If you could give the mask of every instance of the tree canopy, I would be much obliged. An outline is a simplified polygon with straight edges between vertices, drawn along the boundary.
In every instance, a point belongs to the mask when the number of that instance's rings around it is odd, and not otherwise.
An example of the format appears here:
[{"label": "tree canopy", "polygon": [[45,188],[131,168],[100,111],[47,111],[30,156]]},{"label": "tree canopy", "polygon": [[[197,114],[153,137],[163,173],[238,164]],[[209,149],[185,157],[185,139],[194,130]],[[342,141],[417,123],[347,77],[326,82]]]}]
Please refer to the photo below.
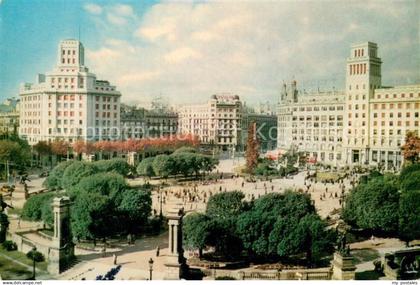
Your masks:
[{"label": "tree canopy", "polygon": [[43,221],[50,225],[53,223],[52,218],[52,205],[51,205],[54,195],[53,193],[41,193],[43,194],[38,194],[30,197],[25,203],[22,210],[22,218],[26,220],[37,221],[45,220]]},{"label": "tree canopy", "polygon": [[79,182],[82,178],[87,176],[92,175],[98,172],[97,168],[91,163],[87,162],[75,161],[67,167],[64,171],[61,181],[61,187],[66,190],[69,189],[79,183]]},{"label": "tree canopy", "polygon": [[150,178],[155,175],[153,168],[153,165],[154,157],[149,157],[144,159],[138,164],[136,169],[138,174],[141,176],[148,177]]},{"label": "tree canopy", "polygon": [[350,223],[364,229],[370,229],[374,231],[396,232],[398,225],[398,211],[399,199],[398,186],[395,177],[387,176],[374,177],[366,183],[356,187],[346,199],[345,207],[343,210],[343,217]]},{"label": "tree canopy", "polygon": [[65,161],[60,163],[56,166],[53,169],[49,174],[47,178],[44,180],[43,185],[44,186],[51,190],[53,190],[61,188],[61,180],[63,176],[64,172],[68,166],[70,166],[75,161]]},{"label": "tree canopy", "polygon": [[408,243],[411,240],[420,238],[420,164],[408,164],[402,169],[399,176],[385,175],[373,175],[368,176],[365,182],[360,184],[352,191],[346,199],[342,214],[345,221],[351,225],[361,229],[385,233],[392,236],[397,236]]},{"label": "tree canopy", "polygon": [[125,159],[117,158],[112,158],[114,159],[106,160],[100,160],[93,163],[96,168],[97,168],[99,172],[109,172],[113,171],[125,177],[128,175],[131,170],[131,166],[129,165]]},{"label": "tree canopy", "polygon": [[405,160],[411,163],[416,163],[420,162],[420,138],[419,138],[417,133],[412,131],[408,131],[406,134],[405,140],[405,144],[401,147],[402,149],[402,153],[404,157]]},{"label": "tree canopy", "polygon": [[165,178],[166,178],[174,172],[175,161],[174,160],[171,156],[162,154],[155,157],[152,164],[154,173],[159,176]]},{"label": "tree canopy", "polygon": [[288,191],[283,194],[267,194],[250,203],[243,202],[244,194],[238,191],[216,194],[209,199],[205,214],[192,214],[184,219],[184,240],[189,249],[197,249],[201,252],[205,247],[210,246],[215,248],[216,254],[220,254],[228,258],[237,257],[244,249],[251,258],[286,258],[291,255],[306,253],[308,263],[316,263],[325,255],[332,252],[335,241],[335,233],[327,229],[327,224],[317,215],[314,207],[308,195]]}]

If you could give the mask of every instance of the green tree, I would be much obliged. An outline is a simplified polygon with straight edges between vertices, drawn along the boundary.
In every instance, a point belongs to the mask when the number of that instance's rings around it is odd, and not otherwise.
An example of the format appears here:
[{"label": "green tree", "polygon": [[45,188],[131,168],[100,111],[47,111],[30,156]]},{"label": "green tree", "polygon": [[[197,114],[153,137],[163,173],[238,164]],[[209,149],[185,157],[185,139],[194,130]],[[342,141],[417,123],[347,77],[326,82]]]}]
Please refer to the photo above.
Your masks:
[{"label": "green tree", "polygon": [[400,181],[404,181],[408,175],[409,175],[413,172],[420,171],[420,163],[413,163],[415,164],[410,164],[406,165],[402,168],[400,172],[399,179]]},{"label": "green tree", "polygon": [[152,165],[153,167],[154,173],[158,176],[163,178],[167,178],[170,175],[175,171],[175,164],[173,159],[171,156],[162,154],[155,157],[155,158]]},{"label": "green tree", "polygon": [[358,185],[350,194],[346,199],[345,206],[343,210],[343,218],[349,223],[363,229],[392,233],[396,233],[398,228],[399,189],[397,179],[392,176],[385,176],[381,177],[377,177],[370,180],[367,183]]},{"label": "green tree", "polygon": [[54,223],[53,211],[52,202],[53,198],[52,196],[51,200],[45,201],[41,207],[41,218],[45,225],[49,226],[47,227],[52,227]]},{"label": "green tree", "polygon": [[51,155],[52,153],[51,145],[48,142],[44,141],[40,141],[36,144],[35,144],[33,148],[39,156],[41,161],[41,162],[42,167],[45,163],[45,157]]},{"label": "green tree", "polygon": [[403,192],[420,189],[420,170],[417,170],[405,175],[406,176],[402,179],[400,179],[401,183],[401,189]]},{"label": "green tree", "polygon": [[210,172],[219,164],[219,160],[208,155],[201,155],[202,157],[202,170],[206,172]]},{"label": "green tree", "polygon": [[127,231],[130,233],[134,233],[137,228],[142,226],[146,224],[151,213],[151,203],[152,205],[151,195],[150,191],[146,190],[129,189],[124,191],[122,195],[122,200],[118,207],[119,215],[124,224],[126,224]]},{"label": "green tree", "polygon": [[[74,205],[72,211],[72,217],[75,234],[76,237],[86,239],[84,238],[93,239],[109,236],[124,229],[125,223],[124,217],[121,217],[118,208],[123,199],[124,192],[130,189],[124,178],[124,177],[114,172],[108,173],[98,173],[88,176],[82,178],[79,183],[68,190],[69,195],[74,201]],[[97,201],[85,201],[85,199],[97,199]],[[86,230],[86,234],[82,233]]]},{"label": "green tree", "polygon": [[22,210],[22,218],[26,220],[35,221],[42,221],[44,216],[47,220],[49,225],[50,220],[47,219],[48,214],[47,212],[49,207],[51,211],[51,205],[54,194],[52,193],[41,193],[43,194],[38,194],[30,197],[25,203]]},{"label": "green tree", "polygon": [[44,186],[51,190],[60,189],[61,187],[61,180],[63,176],[64,172],[68,166],[70,166],[75,161],[65,161],[60,163],[56,166],[53,169],[49,174],[49,176],[44,180],[43,185]]},{"label": "green tree", "polygon": [[86,177],[94,174],[98,172],[97,168],[91,163],[87,162],[78,161],[74,161],[72,164],[67,167],[66,168],[63,174],[61,181],[61,187],[66,190],[69,189],[79,183],[80,180],[84,177]]},{"label": "green tree", "polygon": [[294,248],[298,250],[293,253],[306,252],[306,258],[309,265],[311,265],[320,261],[322,257],[334,251],[334,245],[337,238],[334,231],[327,229],[327,223],[321,219],[318,215],[313,213],[306,215],[301,219],[299,221],[289,234],[290,236],[288,240],[294,244]]},{"label": "green tree", "polygon": [[109,172],[113,171],[117,173],[126,177],[131,170],[131,166],[129,165],[125,159],[117,158],[112,158],[114,159],[107,160],[103,160],[97,161],[93,163],[96,168],[101,172]]},{"label": "green tree", "polygon": [[72,197],[76,197],[78,195],[83,192],[92,193],[97,193],[106,197],[110,199],[116,206],[120,203],[122,199],[122,193],[129,188],[129,186],[122,175],[112,172],[110,173],[98,173],[88,176],[81,178],[80,182],[76,185],[69,189],[69,192]]},{"label": "green tree", "polygon": [[150,178],[155,175],[153,168],[153,165],[154,157],[149,157],[144,159],[138,164],[136,171],[137,170],[138,175]]},{"label": "green tree", "polygon": [[242,241],[245,248],[251,257],[263,258],[281,256],[286,256],[301,252],[300,246],[292,235],[293,231],[300,220],[308,215],[315,214],[315,210],[308,195],[288,191],[283,194],[276,193],[265,195],[254,201],[250,209],[242,213],[238,218],[236,230]]},{"label": "green tree", "polygon": [[2,165],[9,164],[10,169],[14,168],[15,169],[23,169],[30,157],[29,147],[25,143],[18,139],[14,140],[8,139],[10,140],[0,140],[0,164]]},{"label": "green tree", "polygon": [[417,189],[413,189],[409,191],[402,193],[400,198],[399,209],[399,237],[405,242],[408,247],[410,240],[420,239],[420,184],[418,184]]},{"label": "green tree", "polygon": [[216,255],[219,255],[229,259],[234,259],[238,258],[243,250],[242,242],[240,238],[235,231],[235,228],[237,217],[232,217],[223,219],[219,219],[212,217],[208,225],[209,230],[208,245],[214,247]]},{"label": "green tree", "polygon": [[183,239],[185,248],[190,250],[194,250],[198,249],[199,253],[199,257],[202,258],[203,250],[209,242],[210,232],[210,218],[203,214],[197,213],[193,213],[188,215],[184,218],[183,225],[183,233],[184,231]]},{"label": "green tree", "polygon": [[237,217],[247,208],[247,204],[243,202],[244,194],[239,191],[234,191],[232,192],[225,192],[214,195],[208,201],[206,209],[206,215],[210,218],[209,227],[210,234],[208,240],[210,246],[214,246],[217,253],[229,258],[235,258],[242,252],[242,243],[235,231]]},{"label": "green tree", "polygon": [[110,204],[110,199],[98,193],[81,192],[76,198],[71,210],[71,224],[73,236],[78,239],[91,239],[96,240],[97,238],[104,237],[113,233],[115,229],[115,224],[111,223],[109,218],[112,213],[112,208]]},{"label": "green tree", "polygon": [[214,195],[209,198],[206,209],[206,213],[210,218],[223,219],[229,219],[238,215],[244,211],[246,204],[242,201],[245,197],[243,193],[239,191],[232,191],[230,192],[224,192]]}]

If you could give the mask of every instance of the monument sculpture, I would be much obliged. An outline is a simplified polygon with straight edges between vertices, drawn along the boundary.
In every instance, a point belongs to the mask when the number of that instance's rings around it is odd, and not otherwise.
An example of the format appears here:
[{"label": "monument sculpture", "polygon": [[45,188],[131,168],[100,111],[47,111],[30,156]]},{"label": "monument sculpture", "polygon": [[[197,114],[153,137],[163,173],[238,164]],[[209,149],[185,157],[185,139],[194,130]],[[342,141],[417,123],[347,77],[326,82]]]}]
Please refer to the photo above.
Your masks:
[{"label": "monument sculpture", "polygon": [[74,254],[74,244],[72,240],[72,237],[70,225],[70,206],[71,202],[69,197],[55,197],[52,202],[54,219],[54,234],[52,240],[52,246],[50,249],[49,259],[48,270],[51,274],[58,274],[62,272],[67,269],[75,257]]},{"label": "monument sculpture", "polygon": [[337,250],[334,254],[334,258],[332,263],[333,267],[333,279],[338,280],[355,280],[355,270],[356,268],[354,264],[354,257],[350,253],[350,248],[348,244],[347,246],[346,232],[345,232],[341,234],[340,233],[338,243]]},{"label": "monument sculpture", "polygon": [[183,255],[184,251],[183,252],[182,242],[183,238],[182,231],[182,220],[184,215],[184,211],[182,203],[178,202],[173,203],[173,207],[169,210],[167,215],[169,230],[169,251],[167,255],[167,260],[165,264],[166,270],[165,275],[165,279],[170,280],[179,280],[185,277],[188,268],[186,264],[186,260]]},{"label": "monument sculpture", "polygon": [[9,222],[7,214],[3,212],[5,211],[7,207],[12,208],[13,208],[4,201],[2,194],[0,194],[0,243],[3,243],[6,239],[6,235],[9,224]]}]

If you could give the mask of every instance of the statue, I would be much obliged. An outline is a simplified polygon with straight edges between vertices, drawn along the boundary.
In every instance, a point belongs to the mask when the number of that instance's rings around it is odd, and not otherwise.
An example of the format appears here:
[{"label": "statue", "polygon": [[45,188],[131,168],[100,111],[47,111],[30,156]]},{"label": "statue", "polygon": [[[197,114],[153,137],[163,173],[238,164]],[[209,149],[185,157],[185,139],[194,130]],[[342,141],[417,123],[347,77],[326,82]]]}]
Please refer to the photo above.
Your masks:
[{"label": "statue", "polygon": [[0,213],[3,213],[6,208],[8,207],[12,209],[14,209],[13,207],[8,204],[4,201],[3,196],[4,195],[0,194]]},{"label": "statue", "polygon": [[3,213],[7,207],[12,208],[14,208],[10,206],[3,200],[3,196],[4,195],[0,194],[0,243],[4,242],[6,239],[6,234],[9,224],[8,216],[4,213]]},{"label": "statue", "polygon": [[348,256],[350,253],[350,249],[348,245],[347,246],[346,237],[346,232],[345,232],[339,235],[338,243],[338,247],[337,248],[339,253],[344,256]]}]

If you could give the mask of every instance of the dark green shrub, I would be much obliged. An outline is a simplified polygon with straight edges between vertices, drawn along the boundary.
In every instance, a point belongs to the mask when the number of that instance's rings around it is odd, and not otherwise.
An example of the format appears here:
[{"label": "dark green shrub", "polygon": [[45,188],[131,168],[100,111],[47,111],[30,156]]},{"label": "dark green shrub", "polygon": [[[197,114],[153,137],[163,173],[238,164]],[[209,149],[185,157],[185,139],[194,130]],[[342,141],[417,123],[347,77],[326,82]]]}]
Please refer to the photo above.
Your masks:
[{"label": "dark green shrub", "polygon": [[2,246],[5,250],[10,251],[18,250],[17,249],[17,244],[15,242],[8,240],[7,240],[3,242]]}]

